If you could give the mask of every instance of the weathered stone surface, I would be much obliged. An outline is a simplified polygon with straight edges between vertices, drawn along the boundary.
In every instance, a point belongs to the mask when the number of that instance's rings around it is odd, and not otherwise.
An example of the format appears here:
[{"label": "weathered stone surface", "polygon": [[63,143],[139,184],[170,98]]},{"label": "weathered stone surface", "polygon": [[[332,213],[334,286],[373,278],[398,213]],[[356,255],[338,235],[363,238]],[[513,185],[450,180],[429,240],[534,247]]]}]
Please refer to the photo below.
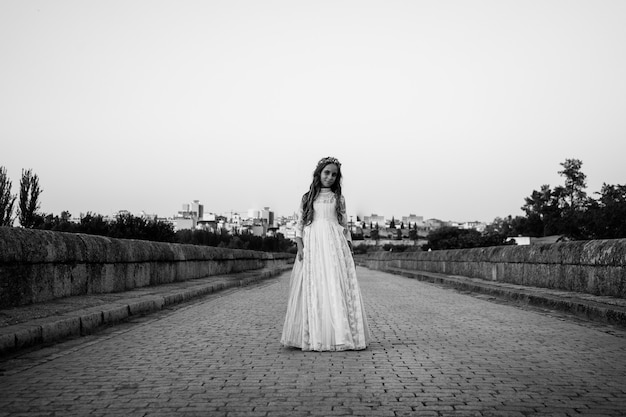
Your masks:
[{"label": "weathered stone surface", "polygon": [[142,287],[189,280],[219,274],[225,274],[263,268],[275,264],[290,264],[293,260],[293,255],[169,243],[119,239],[89,235],[5,227],[0,227],[0,308],[30,304],[73,295],[116,292]]},{"label": "weathered stone surface", "polygon": [[104,324],[112,324],[120,322],[126,320],[130,314],[128,305],[108,305],[102,312],[103,316],[103,320]]},{"label": "weathered stone surface", "polygon": [[76,336],[80,335],[80,318],[75,316],[70,316],[68,317],[62,317],[53,322],[45,321],[41,323],[42,337],[42,341],[45,343],[54,341],[66,338],[70,336]]},{"label": "weathered stone surface", "polygon": [[94,332],[97,328],[103,325],[103,313],[99,308],[94,310],[87,310],[75,312],[74,314],[80,317],[80,331],[81,335],[89,334]]},{"label": "weathered stone surface", "polygon": [[357,256],[358,261],[370,268],[385,270],[388,266],[409,270],[433,272],[524,285],[557,289],[626,298],[626,239],[610,240],[580,241],[559,243],[548,245],[510,246],[424,252],[378,252]]},{"label": "weathered stone surface", "polygon": [[132,315],[140,315],[159,310],[161,309],[164,303],[163,298],[159,297],[144,297],[146,298],[141,298],[129,304],[129,310]]},{"label": "weathered stone surface", "polygon": [[42,331],[41,326],[28,324],[24,324],[26,325],[15,326],[14,330],[15,340],[15,345],[16,349],[31,346],[42,343]]},{"label": "weathered stone surface", "polygon": [[7,333],[3,334],[0,334],[0,352],[7,352],[11,351],[15,349],[15,335],[12,333]]}]

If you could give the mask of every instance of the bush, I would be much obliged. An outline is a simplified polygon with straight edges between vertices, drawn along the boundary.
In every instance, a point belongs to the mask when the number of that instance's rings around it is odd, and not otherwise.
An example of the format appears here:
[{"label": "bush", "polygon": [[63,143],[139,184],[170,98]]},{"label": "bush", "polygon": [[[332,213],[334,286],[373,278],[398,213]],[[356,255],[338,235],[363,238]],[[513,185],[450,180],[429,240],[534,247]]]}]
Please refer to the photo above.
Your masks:
[{"label": "bush", "polygon": [[33,228],[64,232],[81,233],[111,237],[115,238],[132,239],[166,242],[175,242],[175,236],[173,226],[169,223],[156,220],[150,220],[128,214],[121,214],[117,216],[115,220],[111,222],[107,222],[102,215],[96,214],[89,212],[81,218],[80,223],[75,223],[71,221],[71,215],[68,211],[63,211],[60,217],[52,214],[36,215],[34,218]]},{"label": "bush", "polygon": [[238,249],[246,249],[258,251],[273,252],[281,252],[296,253],[295,242],[285,238],[280,232],[275,236],[271,236],[263,237],[250,234],[240,234],[230,235],[224,229],[220,232],[213,232],[206,230],[178,230],[175,235],[175,241],[179,243]]}]

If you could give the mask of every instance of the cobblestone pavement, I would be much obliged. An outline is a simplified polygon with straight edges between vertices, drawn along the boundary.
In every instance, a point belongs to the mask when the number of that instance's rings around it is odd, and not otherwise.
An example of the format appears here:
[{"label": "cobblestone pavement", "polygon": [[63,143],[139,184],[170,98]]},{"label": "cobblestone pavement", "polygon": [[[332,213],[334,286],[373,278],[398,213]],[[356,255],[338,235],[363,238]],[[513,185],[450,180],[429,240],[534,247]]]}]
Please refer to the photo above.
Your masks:
[{"label": "cobblestone pavement", "polygon": [[369,349],[356,352],[305,352],[280,346],[279,339],[286,306],[289,274],[243,289],[231,290],[86,337],[31,352],[0,364],[0,416],[367,416],[522,416],[533,415],[558,416],[623,416],[626,409],[626,336],[618,331],[611,333],[606,326],[578,322],[553,314],[494,302],[399,276],[359,268],[358,273],[373,335]]}]

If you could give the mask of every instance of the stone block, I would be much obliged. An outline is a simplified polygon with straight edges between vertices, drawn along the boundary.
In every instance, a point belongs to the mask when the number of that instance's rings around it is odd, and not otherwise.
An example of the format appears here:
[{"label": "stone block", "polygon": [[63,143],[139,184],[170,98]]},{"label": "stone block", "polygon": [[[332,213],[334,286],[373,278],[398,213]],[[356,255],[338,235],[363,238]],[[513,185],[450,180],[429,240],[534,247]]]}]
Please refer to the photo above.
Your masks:
[{"label": "stone block", "polygon": [[55,270],[54,265],[43,263],[36,263],[34,264],[30,264],[24,267],[26,282],[25,280],[25,285],[29,285],[29,291],[32,295],[32,298],[23,304],[42,302],[54,299],[54,280]]},{"label": "stone block", "polygon": [[12,331],[8,331],[10,332],[0,334],[0,354],[4,353],[9,352],[15,349],[16,343],[16,339],[15,335]]},{"label": "stone block", "polygon": [[72,336],[76,336],[80,335],[80,317],[76,316],[69,316],[57,318],[53,321],[45,321],[41,322],[42,340],[45,343],[66,338]]},{"label": "stone block", "polygon": [[14,332],[15,338],[15,345],[16,349],[18,349],[42,343],[42,330],[41,326],[37,325],[18,325],[16,326],[11,326]]},{"label": "stone block", "polygon": [[86,293],[88,283],[90,274],[90,264],[81,263],[73,265],[71,269],[69,278],[70,284],[70,295],[74,296],[77,295],[82,295]]},{"label": "stone block", "polygon": [[128,305],[110,305],[102,311],[103,324],[112,324],[120,322],[126,320],[130,314]]},{"label": "stone block", "polygon": [[147,297],[138,299],[129,303],[128,307],[131,315],[140,315],[159,310],[163,307],[164,301],[162,297]]},{"label": "stone block", "polygon": [[133,264],[133,268],[129,268],[129,272],[132,276],[132,279],[128,280],[126,284],[130,289],[144,287],[150,285],[151,281],[151,274],[152,270],[158,269],[157,264],[150,262],[151,263],[146,262],[142,263]]},{"label": "stone block", "polygon": [[99,327],[103,325],[104,321],[103,316],[103,312],[98,310],[84,310],[75,313],[80,317],[80,333],[83,335],[92,333]]},{"label": "stone block", "polygon": [[185,301],[185,295],[182,291],[178,293],[173,293],[164,295],[163,300],[164,298],[164,304],[167,305],[177,304],[182,302]]}]

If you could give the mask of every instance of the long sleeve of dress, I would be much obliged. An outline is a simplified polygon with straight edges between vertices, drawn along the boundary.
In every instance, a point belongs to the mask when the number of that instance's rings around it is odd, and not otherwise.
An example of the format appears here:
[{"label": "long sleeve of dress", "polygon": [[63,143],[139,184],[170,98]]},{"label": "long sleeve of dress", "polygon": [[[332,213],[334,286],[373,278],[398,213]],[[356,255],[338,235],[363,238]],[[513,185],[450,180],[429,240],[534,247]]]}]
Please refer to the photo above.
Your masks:
[{"label": "long sleeve of dress", "polygon": [[296,220],[295,230],[295,234],[296,238],[302,238],[303,236],[304,223],[303,218],[303,212],[302,201],[299,206],[299,207]]},{"label": "long sleeve of dress", "polygon": [[352,243],[351,232],[350,228],[348,224],[348,221],[346,213],[346,208],[345,199],[342,195],[341,197],[340,204],[341,220],[340,224],[344,227],[344,232],[343,232],[345,237],[348,242]]}]

